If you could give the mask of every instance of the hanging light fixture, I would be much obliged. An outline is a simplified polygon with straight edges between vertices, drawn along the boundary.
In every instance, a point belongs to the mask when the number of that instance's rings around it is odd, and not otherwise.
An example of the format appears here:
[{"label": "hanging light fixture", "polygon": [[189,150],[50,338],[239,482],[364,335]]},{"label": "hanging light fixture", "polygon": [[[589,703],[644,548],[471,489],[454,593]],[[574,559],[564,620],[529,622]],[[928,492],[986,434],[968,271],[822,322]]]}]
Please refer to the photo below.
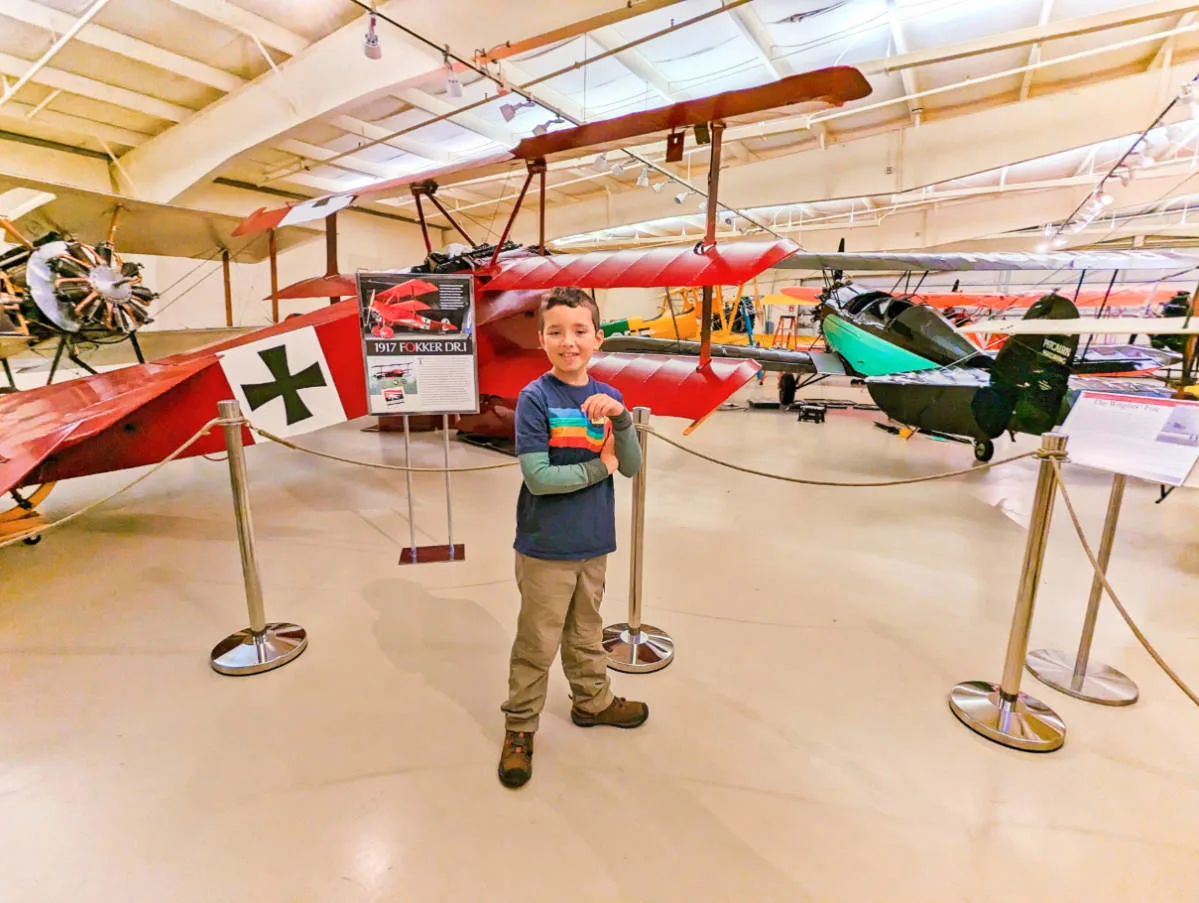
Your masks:
[{"label": "hanging light fixture", "polygon": [[376,29],[376,16],[373,4],[369,17],[369,22],[367,31],[364,37],[363,51],[365,56],[370,59],[377,60],[382,58],[382,51],[380,41]]},{"label": "hanging light fixture", "polygon": [[644,166],[638,176],[636,183],[638,187],[649,187],[649,166]]}]

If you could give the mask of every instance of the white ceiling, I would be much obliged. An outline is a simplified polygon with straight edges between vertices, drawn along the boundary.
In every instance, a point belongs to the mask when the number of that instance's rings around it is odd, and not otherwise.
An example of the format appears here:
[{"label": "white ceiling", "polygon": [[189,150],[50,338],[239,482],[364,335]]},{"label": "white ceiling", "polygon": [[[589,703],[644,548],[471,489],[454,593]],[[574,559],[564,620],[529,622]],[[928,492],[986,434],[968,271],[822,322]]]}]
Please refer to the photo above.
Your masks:
[{"label": "white ceiling", "polygon": [[[496,81],[461,71],[462,97],[450,96],[440,54],[380,20],[383,59],[367,60],[360,51],[366,12],[350,0],[112,0],[0,108],[0,139],[40,141],[111,156],[115,180],[129,193],[163,203],[215,177],[302,194],[338,191],[492,154],[555,119],[556,110],[587,122],[838,64],[860,66],[874,93],[844,108],[728,132],[722,200],[805,244],[826,245],[850,229],[863,231],[860,243],[896,241],[907,247],[930,241],[926,228],[888,238],[884,226],[915,215],[959,218],[953,241],[1039,240],[1043,225],[1066,217],[1199,67],[1199,3],[1113,0],[758,0],[737,4],[715,0],[583,0],[498,4],[472,0],[393,0],[378,7],[429,40],[466,58],[487,47],[489,71],[517,86],[560,72],[526,91],[541,101],[505,119]],[[577,246],[680,240],[698,231],[697,194],[676,205],[673,196],[706,180],[706,148],[691,145],[683,165],[665,164],[661,146],[637,149],[673,179],[657,191],[637,186],[640,165],[598,173],[587,158],[550,168],[550,232]],[[1127,191],[1069,243],[1188,237],[1195,145],[1192,136],[1136,179],[1157,192]],[[0,0],[0,73],[12,84],[93,6],[95,0]],[[516,165],[511,171],[445,188],[446,203],[494,238],[524,176]],[[1049,109],[1092,103],[1093,135],[1053,127]],[[853,172],[885,167],[896,172],[896,191],[855,193]],[[1129,95],[1146,75],[1154,81],[1148,100],[1120,113],[1094,97]],[[951,166],[903,157],[933,133]],[[990,217],[984,211],[1017,198],[1019,216]],[[412,215],[409,198],[380,201],[380,209]],[[971,163],[981,141],[990,143],[987,165]],[[995,133],[983,131],[1002,114],[1007,127]],[[821,178],[783,178],[800,168]],[[651,186],[669,180],[653,171]]]}]

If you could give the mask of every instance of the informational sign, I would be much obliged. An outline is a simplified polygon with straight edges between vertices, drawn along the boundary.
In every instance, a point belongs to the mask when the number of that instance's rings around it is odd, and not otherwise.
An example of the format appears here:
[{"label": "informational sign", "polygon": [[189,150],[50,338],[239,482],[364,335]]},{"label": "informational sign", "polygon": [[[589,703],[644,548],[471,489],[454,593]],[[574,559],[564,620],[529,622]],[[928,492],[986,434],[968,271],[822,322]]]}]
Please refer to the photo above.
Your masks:
[{"label": "informational sign", "polygon": [[1068,436],[1067,452],[1071,461],[1089,467],[1173,486],[1183,485],[1199,458],[1199,401],[1194,401],[1085,391],[1081,394],[1061,428]]},{"label": "informational sign", "polygon": [[357,281],[368,398],[368,412],[375,415],[398,414],[462,414],[479,412],[473,278],[470,274],[442,275],[359,271]]}]

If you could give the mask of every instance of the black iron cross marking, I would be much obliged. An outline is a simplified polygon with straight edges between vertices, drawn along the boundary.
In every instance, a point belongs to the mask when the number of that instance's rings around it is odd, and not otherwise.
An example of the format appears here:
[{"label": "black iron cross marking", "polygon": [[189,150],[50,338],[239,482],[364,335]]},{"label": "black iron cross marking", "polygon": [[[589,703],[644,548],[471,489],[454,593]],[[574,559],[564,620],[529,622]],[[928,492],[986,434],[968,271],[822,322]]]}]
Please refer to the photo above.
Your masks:
[{"label": "black iron cross marking", "polygon": [[324,387],[328,385],[318,363],[314,363],[297,374],[291,374],[287,359],[286,345],[257,352],[274,378],[273,382],[243,385],[243,391],[252,411],[279,397],[283,398],[288,426],[313,416],[298,393],[303,389]]}]

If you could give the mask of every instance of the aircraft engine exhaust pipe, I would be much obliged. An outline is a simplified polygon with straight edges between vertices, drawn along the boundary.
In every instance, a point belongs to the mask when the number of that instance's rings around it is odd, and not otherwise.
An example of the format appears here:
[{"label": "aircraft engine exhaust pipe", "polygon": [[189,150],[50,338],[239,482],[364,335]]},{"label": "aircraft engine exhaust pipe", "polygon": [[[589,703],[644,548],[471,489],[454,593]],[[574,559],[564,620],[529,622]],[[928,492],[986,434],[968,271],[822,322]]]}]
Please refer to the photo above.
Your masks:
[{"label": "aircraft engine exhaust pipe", "polygon": [[957,684],[949,693],[949,705],[954,714],[970,729],[997,743],[1022,751],[1049,752],[1060,748],[1064,742],[1066,729],[1060,717],[1044,703],[1020,691],[1020,682],[1026,658],[1031,622],[1042,569],[1057,488],[1057,480],[1052,458],[1064,459],[1067,439],[1064,434],[1050,432],[1043,435],[1039,451],[1040,465],[1022,570],[1001,683],[970,681]]},{"label": "aircraft engine exhaust pipe", "polygon": [[249,500],[242,432],[245,423],[238,402],[230,400],[217,403],[225,434],[230,475],[250,626],[227,637],[214,647],[210,656],[211,667],[218,673],[235,676],[255,674],[278,668],[297,657],[305,650],[308,641],[305,630],[298,625],[280,622],[267,622],[265,618],[261,582],[256,558]]},{"label": "aircraft engine exhaust pipe", "polygon": [[664,669],[674,658],[674,641],[664,630],[642,623],[642,577],[644,541],[644,520],[646,491],[648,436],[644,429],[648,427],[651,411],[646,406],[633,409],[634,428],[638,429],[638,439],[641,451],[641,469],[633,478],[633,496],[630,546],[629,615],[627,621],[604,627],[602,641],[609,669],[628,673],[645,673]]}]

